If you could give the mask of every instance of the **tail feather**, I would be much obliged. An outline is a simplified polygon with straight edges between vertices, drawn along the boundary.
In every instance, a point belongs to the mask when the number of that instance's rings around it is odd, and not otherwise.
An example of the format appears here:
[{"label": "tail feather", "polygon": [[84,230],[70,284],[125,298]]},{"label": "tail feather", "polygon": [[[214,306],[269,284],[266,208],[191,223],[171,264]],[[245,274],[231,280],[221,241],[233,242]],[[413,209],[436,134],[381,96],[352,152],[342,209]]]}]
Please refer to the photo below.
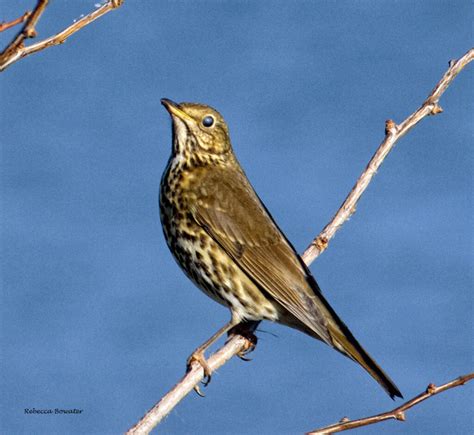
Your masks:
[{"label": "tail feather", "polygon": [[322,304],[328,313],[327,319],[327,326],[334,348],[358,363],[379,383],[390,396],[393,400],[396,397],[404,398],[394,382],[390,378],[358,342],[349,329],[326,300],[321,291],[316,281],[302,261],[301,262],[307,270],[307,281]]},{"label": "tail feather", "polygon": [[358,363],[381,385],[393,400],[396,397],[404,398],[394,382],[390,378],[373,359],[358,342],[347,327],[341,322],[337,326],[330,323],[328,327],[333,343],[334,347],[342,353]]}]

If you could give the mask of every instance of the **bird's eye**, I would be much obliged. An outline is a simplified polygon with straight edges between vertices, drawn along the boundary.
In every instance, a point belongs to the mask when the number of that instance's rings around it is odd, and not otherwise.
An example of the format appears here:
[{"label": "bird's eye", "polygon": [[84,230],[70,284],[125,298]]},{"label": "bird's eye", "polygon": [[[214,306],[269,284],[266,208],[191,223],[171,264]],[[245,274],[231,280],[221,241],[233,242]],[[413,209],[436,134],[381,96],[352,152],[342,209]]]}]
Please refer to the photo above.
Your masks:
[{"label": "bird's eye", "polygon": [[211,127],[214,123],[214,118],[212,116],[208,115],[203,118],[202,121],[203,126],[207,127]]}]

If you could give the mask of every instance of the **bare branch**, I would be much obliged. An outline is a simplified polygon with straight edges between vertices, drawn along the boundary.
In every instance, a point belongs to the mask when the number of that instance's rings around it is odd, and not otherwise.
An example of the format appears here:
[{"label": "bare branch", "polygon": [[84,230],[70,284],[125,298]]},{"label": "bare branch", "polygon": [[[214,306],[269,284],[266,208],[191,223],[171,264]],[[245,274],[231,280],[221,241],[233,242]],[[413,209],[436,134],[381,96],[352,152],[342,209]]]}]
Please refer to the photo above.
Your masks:
[{"label": "bare branch", "polygon": [[15,62],[25,57],[49,47],[64,43],[69,37],[81,29],[107,13],[119,7],[123,4],[123,0],[110,0],[89,14],[84,16],[62,31],[46,39],[29,46],[24,46],[24,40],[28,38],[32,38],[36,36],[36,31],[35,27],[38,21],[48,4],[48,0],[38,0],[37,6],[28,18],[24,26],[14,39],[0,55],[0,72],[5,70],[9,66]]},{"label": "bare branch", "polygon": [[365,169],[335,215],[322,231],[311,243],[306,250],[302,257],[306,263],[310,263],[322,253],[327,248],[329,240],[333,238],[335,234],[356,210],[357,203],[386,157],[398,141],[403,136],[420,121],[428,115],[435,115],[442,112],[441,108],[438,104],[440,98],[450,84],[461,70],[470,62],[474,59],[474,49],[470,49],[466,54],[456,61],[451,61],[447,71],[418,110],[413,113],[404,121],[397,126],[393,120],[386,120],[385,137]]},{"label": "bare branch", "polygon": [[[149,411],[146,416],[127,432],[127,434],[141,434],[148,433],[189,393],[195,388],[204,377],[204,372],[202,366],[195,362],[192,367],[178,383]],[[223,365],[234,356],[248,346],[247,338],[237,335],[231,338],[224,346],[207,359],[207,363],[213,372]]]},{"label": "bare branch", "polygon": [[30,16],[31,12],[27,11],[20,17],[16,19],[9,22],[1,22],[0,25],[0,32],[2,32],[8,29],[24,22]]},{"label": "bare branch", "polygon": [[474,378],[474,372],[460,377],[438,387],[433,384],[429,384],[425,392],[422,393],[398,407],[390,411],[372,416],[356,420],[349,420],[345,418],[338,423],[308,432],[308,435],[317,435],[330,434],[355,428],[369,425],[383,421],[393,419],[401,421],[405,421],[405,411],[417,405],[428,398],[452,388],[460,386],[465,384]]},{"label": "bare branch", "polygon": [[32,13],[28,17],[22,28],[11,42],[0,55],[0,71],[4,70],[3,64],[11,58],[14,58],[16,53],[20,53],[23,48],[24,50],[24,39],[33,38],[36,36],[36,25],[48,4],[49,0],[38,0],[35,8]]},{"label": "bare branch", "polygon": [[[456,76],[474,57],[474,49],[470,49],[463,57],[456,61],[452,61],[447,71],[420,108],[398,126],[392,121],[386,121],[386,135],[383,141],[346,199],[330,222],[309,246],[303,254],[302,259],[309,266],[327,246],[329,241],[346,220],[351,216],[359,199],[385,158],[398,140],[422,119],[428,115],[440,113],[440,109],[437,103],[444,92]],[[197,364],[151,409],[144,416],[136,425],[129,430],[126,434],[144,434],[150,431],[203,379],[204,373],[202,368]],[[233,356],[244,350],[250,345],[245,338],[237,335],[231,337],[223,347],[209,357],[208,362],[212,369],[218,368]]]}]

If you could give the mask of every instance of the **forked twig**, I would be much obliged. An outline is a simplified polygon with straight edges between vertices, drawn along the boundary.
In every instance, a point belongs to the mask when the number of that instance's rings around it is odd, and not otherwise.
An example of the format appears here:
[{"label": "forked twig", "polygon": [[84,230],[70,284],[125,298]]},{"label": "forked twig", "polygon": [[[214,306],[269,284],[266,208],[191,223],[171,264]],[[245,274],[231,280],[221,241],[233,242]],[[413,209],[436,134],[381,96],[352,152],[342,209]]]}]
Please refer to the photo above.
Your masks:
[{"label": "forked twig", "polygon": [[355,420],[342,419],[339,423],[313,430],[307,433],[307,435],[319,435],[330,434],[352,429],[377,423],[387,420],[394,419],[400,421],[406,421],[405,411],[409,410],[423,401],[435,395],[452,388],[460,386],[465,384],[474,378],[474,373],[470,373],[459,377],[438,387],[430,383],[425,391],[402,405],[390,411],[382,413],[376,415]]},{"label": "forked twig", "polygon": [[[439,99],[460,71],[470,62],[474,59],[474,49],[471,49],[463,56],[459,60],[450,62],[449,68],[419,109],[397,126],[392,120],[386,121],[385,138],[352,189],[348,196],[330,222],[313,241],[302,255],[304,262],[309,266],[327,247],[329,241],[346,220],[353,214],[358,201],[385,158],[399,139],[424,118],[429,115],[435,115],[443,111],[438,104]],[[197,362],[186,375],[151,409],[146,413],[138,423],[129,430],[126,434],[145,434],[150,432],[183,398],[197,386],[204,376],[203,368]],[[240,336],[233,336],[226,344],[209,358],[208,362],[212,370],[221,366],[234,355],[244,350],[248,343],[246,339]]]},{"label": "forked twig", "polygon": [[24,41],[29,38],[34,38],[37,34],[36,29],[36,25],[48,4],[50,0],[38,0],[36,7],[33,11],[26,19],[25,25],[0,55],[0,72],[5,70],[9,66],[20,59],[49,47],[64,43],[70,36],[105,14],[121,6],[124,0],[110,0],[105,3],[89,14],[84,16],[62,31],[50,37],[29,46],[25,46]]},{"label": "forked twig", "polygon": [[0,32],[2,32],[8,29],[24,22],[30,16],[31,12],[27,11],[20,17],[14,20],[7,22],[0,22]]}]

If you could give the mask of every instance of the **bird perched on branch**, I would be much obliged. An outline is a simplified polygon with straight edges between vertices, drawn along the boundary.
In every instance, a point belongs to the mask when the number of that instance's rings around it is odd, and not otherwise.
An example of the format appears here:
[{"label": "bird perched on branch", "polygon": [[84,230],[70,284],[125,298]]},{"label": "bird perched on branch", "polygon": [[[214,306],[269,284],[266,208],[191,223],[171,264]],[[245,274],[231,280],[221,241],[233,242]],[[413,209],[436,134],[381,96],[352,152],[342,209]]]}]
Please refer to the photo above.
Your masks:
[{"label": "bird perched on branch", "polygon": [[211,372],[203,352],[222,335],[243,322],[256,322],[268,320],[290,326],[324,342],[358,363],[382,386],[391,397],[402,397],[399,389],[362,347],[326,300],[311,273],[277,225],[253,189],[233,152],[226,123],[217,111],[206,105],[191,103],[178,104],[168,99],[160,100],[171,116],[173,134],[172,153],[161,181],[160,192],[160,215],[166,241],[174,257],[187,276],[208,296],[231,310],[231,320],[192,354],[188,360],[188,368],[193,361],[199,361],[209,382]]}]

